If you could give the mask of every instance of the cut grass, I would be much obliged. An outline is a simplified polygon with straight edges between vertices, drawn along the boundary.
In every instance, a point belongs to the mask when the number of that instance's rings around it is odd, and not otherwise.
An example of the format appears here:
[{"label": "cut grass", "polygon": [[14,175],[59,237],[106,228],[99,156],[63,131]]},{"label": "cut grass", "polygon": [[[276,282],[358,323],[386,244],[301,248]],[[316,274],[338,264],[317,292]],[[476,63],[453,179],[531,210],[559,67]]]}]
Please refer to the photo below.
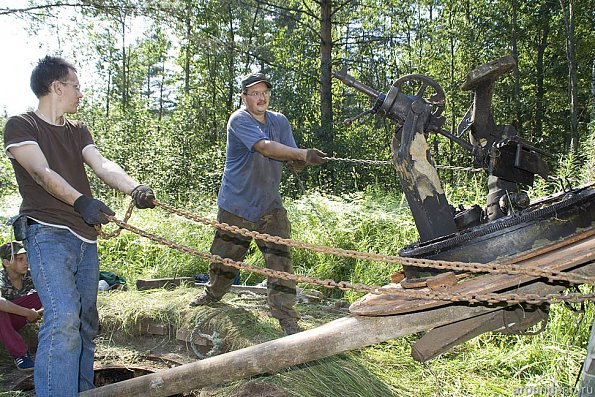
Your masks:
[{"label": "cut grass", "polygon": [[[525,394],[529,390],[556,390],[556,396],[571,396],[584,356],[590,321],[578,321],[572,311],[561,305],[556,305],[551,308],[550,320],[542,333],[533,336],[511,335],[488,333],[456,347],[435,359],[425,363],[415,362],[410,355],[410,346],[421,335],[412,335],[331,357],[288,368],[274,374],[263,374],[224,385],[209,387],[210,394],[225,397],[230,397],[247,382],[254,381],[270,383],[285,390],[290,396],[311,397],[336,396],[348,397],[433,396],[463,397],[472,396],[481,397],[549,394]],[[133,339],[140,319],[147,318],[181,327],[199,327],[200,332],[211,334],[216,331],[223,341],[224,352],[233,351],[281,337],[282,333],[276,321],[268,315],[264,299],[246,300],[231,294],[226,295],[223,302],[207,307],[189,308],[186,303],[199,291],[194,288],[178,288],[172,291],[160,290],[101,293],[99,300],[102,326],[107,330],[115,330]],[[297,305],[304,319],[300,322],[306,328],[313,328],[343,316],[330,310],[332,303],[317,305]],[[127,351],[124,343],[122,356],[132,360],[143,352]],[[114,348],[112,338],[106,337],[100,345],[100,349]],[[592,317],[593,307],[588,305],[586,317]]]}]

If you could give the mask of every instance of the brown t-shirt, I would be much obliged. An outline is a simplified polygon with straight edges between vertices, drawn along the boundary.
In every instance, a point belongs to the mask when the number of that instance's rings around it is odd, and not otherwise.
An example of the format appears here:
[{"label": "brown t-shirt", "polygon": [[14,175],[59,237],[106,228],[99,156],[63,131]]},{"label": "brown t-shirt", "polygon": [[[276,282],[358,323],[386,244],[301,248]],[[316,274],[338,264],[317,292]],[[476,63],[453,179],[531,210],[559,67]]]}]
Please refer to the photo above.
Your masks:
[{"label": "brown t-shirt", "polygon": [[68,228],[78,236],[93,241],[97,239],[97,233],[93,227],[85,223],[79,214],[75,212],[73,207],[56,198],[43,189],[31,176],[14,158],[8,149],[12,147],[28,144],[37,144],[45,156],[50,168],[62,177],[75,189],[84,195],[91,196],[91,190],[85,170],[83,156],[83,148],[95,144],[87,127],[83,123],[65,119],[65,124],[61,126],[55,126],[44,121],[33,112],[28,112],[8,119],[4,129],[4,149],[11,161],[22,198],[20,213],[45,224]]}]

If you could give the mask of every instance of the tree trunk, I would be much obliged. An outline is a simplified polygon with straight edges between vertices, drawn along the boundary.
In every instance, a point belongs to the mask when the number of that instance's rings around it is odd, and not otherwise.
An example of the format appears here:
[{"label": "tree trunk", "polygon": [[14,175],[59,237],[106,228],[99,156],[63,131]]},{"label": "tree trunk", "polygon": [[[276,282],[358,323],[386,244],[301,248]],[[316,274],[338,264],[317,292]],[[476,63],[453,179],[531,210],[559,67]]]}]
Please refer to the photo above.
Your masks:
[{"label": "tree trunk", "polygon": [[110,61],[110,66],[109,66],[107,83],[106,96],[105,117],[109,117],[110,111],[111,96],[112,82],[113,79],[112,74],[112,64]]},{"label": "tree trunk", "polygon": [[[332,0],[320,0],[320,35],[321,39],[320,54],[320,111],[321,115],[320,122],[320,141],[324,144],[323,148],[328,148],[333,149],[332,125],[333,124],[332,101],[332,27],[331,19],[332,11]],[[334,175],[331,169],[330,178],[330,186],[334,191]]]},{"label": "tree trunk", "polygon": [[165,78],[165,72],[166,68],[165,61],[166,60],[162,61],[162,72],[160,84],[159,102],[158,127],[158,132],[160,129],[161,123],[163,115],[164,101],[164,88],[166,83]]},{"label": "tree trunk", "polygon": [[[455,38],[453,34],[449,34],[449,55],[450,61],[449,84],[449,91],[454,92],[457,83],[455,75],[456,55],[456,49]],[[450,103],[450,112],[451,126],[450,131],[452,135],[457,135],[457,122],[456,107],[454,103]],[[448,140],[449,149],[448,152],[448,164],[454,164],[454,155],[455,151],[454,149],[455,145],[453,140]],[[454,30],[454,21],[456,9],[451,3],[449,11],[448,24],[450,30]],[[450,180],[452,180],[453,173],[449,173]]]},{"label": "tree trunk", "polygon": [[544,57],[548,42],[548,38],[550,29],[549,23],[550,15],[550,9],[546,2],[540,12],[543,25],[540,40],[537,47],[536,66],[536,98],[535,123],[534,136],[528,138],[531,140],[541,138],[543,133],[543,120],[545,116],[545,98],[544,77],[545,73],[544,68]]},{"label": "tree trunk", "polygon": [[226,101],[226,105],[227,113],[229,114],[233,112],[234,104],[233,102],[234,98],[235,76],[235,55],[236,51],[235,42],[234,21],[234,17],[232,12],[231,3],[227,3],[227,10],[228,17],[227,52],[228,53],[227,68],[228,74],[227,79],[228,83]]},{"label": "tree trunk", "polygon": [[122,93],[121,91],[122,108],[126,108],[128,100],[127,91],[128,90],[127,83],[128,76],[127,75],[127,65],[126,38],[126,34],[125,17],[123,16],[121,21],[122,43],[122,63],[121,67],[122,67],[121,75]]},{"label": "tree trunk", "polygon": [[190,3],[188,4],[185,22],[186,26],[186,44],[184,64],[184,92],[187,96],[189,94],[190,86],[190,68],[191,46],[192,41],[191,38],[192,31],[191,14],[192,16]]},{"label": "tree trunk", "polygon": [[321,83],[320,94],[321,102],[320,106],[321,112],[321,136],[325,142],[329,142],[332,125],[332,94],[331,89],[332,85],[331,78],[332,36],[331,11],[331,0],[322,0],[320,4],[321,8],[321,24],[320,28],[321,38],[321,47],[320,51],[321,57],[320,69]]},{"label": "tree trunk", "polygon": [[592,66],[591,87],[591,96],[590,101],[589,101],[591,105],[590,114],[590,121],[591,123],[595,123],[595,57],[592,62]]},{"label": "tree trunk", "polygon": [[518,30],[517,9],[518,5],[516,0],[512,0],[511,11],[511,26],[512,30],[511,35],[511,40],[512,54],[516,62],[516,64],[513,70],[514,76],[514,86],[513,97],[515,113],[515,119],[513,123],[519,135],[521,135],[523,123],[521,106],[520,105],[520,81],[518,61],[518,36],[517,32]]},{"label": "tree trunk", "polygon": [[578,103],[578,83],[576,59],[576,50],[574,34],[575,34],[574,15],[574,4],[575,0],[568,0],[568,4],[565,0],[559,0],[563,11],[566,34],[566,52],[568,64],[569,76],[568,80],[570,99],[570,149],[575,155],[578,151],[578,111],[577,107]]}]

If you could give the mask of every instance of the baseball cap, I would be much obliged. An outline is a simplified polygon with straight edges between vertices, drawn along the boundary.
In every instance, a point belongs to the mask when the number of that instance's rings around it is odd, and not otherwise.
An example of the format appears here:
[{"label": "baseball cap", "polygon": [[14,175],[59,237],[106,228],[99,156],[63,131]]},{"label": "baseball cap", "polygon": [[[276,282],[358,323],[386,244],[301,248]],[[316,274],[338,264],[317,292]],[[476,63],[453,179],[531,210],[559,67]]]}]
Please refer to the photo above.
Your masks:
[{"label": "baseball cap", "polygon": [[12,256],[15,255],[19,254],[26,253],[26,251],[23,246],[19,243],[15,241],[7,243],[6,243],[1,246],[0,247],[0,259],[5,259],[9,261],[10,261]]},{"label": "baseball cap", "polygon": [[272,85],[268,79],[264,74],[260,73],[254,73],[248,75],[243,78],[241,82],[241,86],[242,92],[246,91],[246,89],[256,84],[261,82],[265,83],[268,87],[268,88],[272,88]]}]

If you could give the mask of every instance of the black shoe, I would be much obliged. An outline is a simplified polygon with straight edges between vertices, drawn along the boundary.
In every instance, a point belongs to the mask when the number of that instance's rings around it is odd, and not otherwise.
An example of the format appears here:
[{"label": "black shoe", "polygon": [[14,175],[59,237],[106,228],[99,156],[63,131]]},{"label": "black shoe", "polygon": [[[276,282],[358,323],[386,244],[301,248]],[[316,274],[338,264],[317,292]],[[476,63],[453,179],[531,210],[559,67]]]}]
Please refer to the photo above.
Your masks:
[{"label": "black shoe", "polygon": [[303,330],[299,327],[297,319],[293,318],[282,318],[284,319],[279,319],[279,323],[286,335],[290,335],[298,333],[302,331]]}]

